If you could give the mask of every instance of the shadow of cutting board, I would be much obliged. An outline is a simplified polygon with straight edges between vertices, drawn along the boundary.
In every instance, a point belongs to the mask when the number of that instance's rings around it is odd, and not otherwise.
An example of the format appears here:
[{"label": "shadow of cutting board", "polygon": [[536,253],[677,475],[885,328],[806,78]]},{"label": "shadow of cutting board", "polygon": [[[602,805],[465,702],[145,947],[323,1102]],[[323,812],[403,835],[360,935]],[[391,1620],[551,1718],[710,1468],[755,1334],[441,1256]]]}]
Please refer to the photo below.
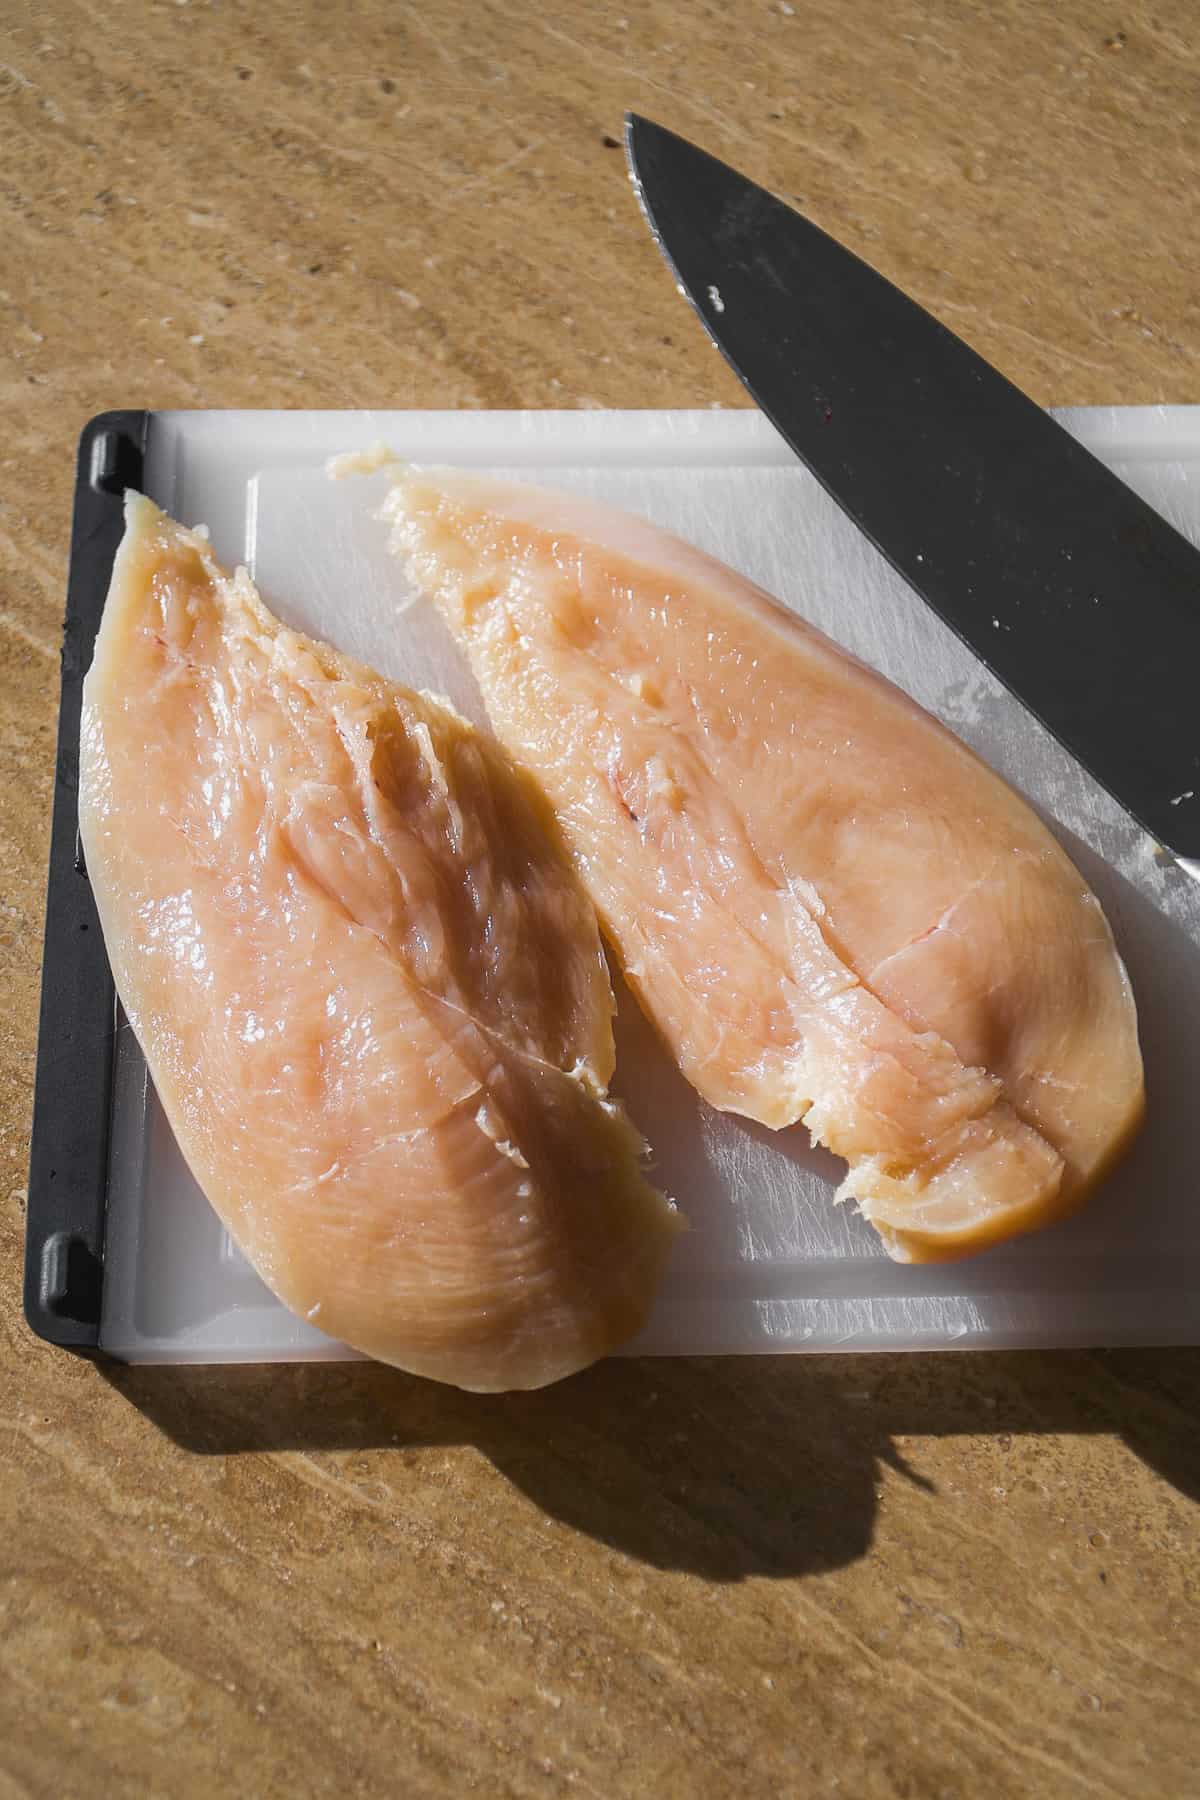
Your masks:
[{"label": "shadow of cutting board", "polygon": [[[892,1263],[851,1208],[831,1204],[842,1164],[810,1146],[802,1128],[778,1134],[713,1112],[683,1082],[626,996],[620,1002],[617,1088],[653,1148],[656,1177],[690,1217],[653,1315],[635,1350],[669,1353],[1200,1342],[1200,892],[893,573],[756,413],[356,414],[162,413],[151,418],[146,484],[154,499],[187,524],[207,523],[222,559],[246,562],[281,617],[414,686],[436,688],[481,722],[485,716],[467,669],[428,607],[411,604],[375,513],[383,478],[331,483],[323,472],[328,455],[382,441],[411,460],[461,462],[581,490],[647,515],[744,572],[938,714],[1037,807],[1100,896],[1130,970],[1139,1006],[1149,1097],[1148,1125],[1133,1153],[1077,1220],[960,1264],[911,1268]],[[158,1105],[131,1032],[119,1032],[101,1348],[130,1361],[310,1359],[351,1354],[283,1310],[248,1268],[193,1183]],[[1200,537],[1200,408],[1067,412],[1063,422],[1196,542]]]}]

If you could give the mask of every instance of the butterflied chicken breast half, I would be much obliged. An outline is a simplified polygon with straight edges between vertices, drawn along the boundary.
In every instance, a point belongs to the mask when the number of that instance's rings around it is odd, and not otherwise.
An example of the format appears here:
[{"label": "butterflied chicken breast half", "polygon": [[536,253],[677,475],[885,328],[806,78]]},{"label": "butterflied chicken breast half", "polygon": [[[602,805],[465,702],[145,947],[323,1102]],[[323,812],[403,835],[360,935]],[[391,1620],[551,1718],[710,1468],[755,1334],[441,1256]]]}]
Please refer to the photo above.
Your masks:
[{"label": "butterflied chicken breast half", "polygon": [[1130,1139],[1143,1114],[1142,1071],[1132,990],[1098,901],[1027,804],[947,730],[904,695],[735,573],[668,533],[601,504],[457,471],[400,470],[386,505],[396,549],[466,651],[498,735],[545,788],[628,982],[691,1082],[712,1105],[779,1127],[799,1121],[850,1165],[843,1187],[902,1261],[956,1256],[1058,1218],[1079,1204]]},{"label": "butterflied chicken breast half", "polygon": [[640,1139],[605,1090],[613,1065],[612,996],[593,913],[537,787],[444,703],[409,691],[279,624],[243,572],[224,574],[204,539],[133,494],[85,695],[81,750],[80,833],[118,990],[181,1148],[200,1185],[255,1268],[291,1310],[374,1357],[472,1389],[540,1386],[591,1361],[625,1340],[645,1319],[678,1220],[639,1173]]}]

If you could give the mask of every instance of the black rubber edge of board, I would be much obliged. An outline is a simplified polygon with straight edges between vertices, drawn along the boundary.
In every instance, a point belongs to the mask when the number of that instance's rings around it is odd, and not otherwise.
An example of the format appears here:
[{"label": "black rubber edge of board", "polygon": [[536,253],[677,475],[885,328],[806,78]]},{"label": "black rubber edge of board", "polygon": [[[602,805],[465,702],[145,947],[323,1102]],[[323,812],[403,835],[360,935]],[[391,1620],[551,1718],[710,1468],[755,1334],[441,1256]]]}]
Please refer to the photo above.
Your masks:
[{"label": "black rubber edge of board", "polygon": [[122,531],[124,490],[142,485],[150,412],[121,410],[99,414],[84,427],[79,443],[61,665],[60,701],[26,1225],[24,1308],[29,1327],[43,1340],[85,1354],[99,1354],[103,1284],[116,1003],[114,986],[78,835],[78,788],[82,683],[92,655]]}]

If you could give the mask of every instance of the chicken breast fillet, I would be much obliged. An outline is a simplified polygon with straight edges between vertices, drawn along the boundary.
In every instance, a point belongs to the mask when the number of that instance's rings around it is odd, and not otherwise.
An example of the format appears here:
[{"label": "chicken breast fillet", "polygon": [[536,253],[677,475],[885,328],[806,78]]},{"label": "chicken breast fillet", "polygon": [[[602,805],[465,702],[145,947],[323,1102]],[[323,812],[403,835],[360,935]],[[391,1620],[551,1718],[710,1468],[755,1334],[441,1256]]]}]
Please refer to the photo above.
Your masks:
[{"label": "chicken breast fillet", "polygon": [[1143,1114],[1143,1084],[1133,994],[1100,906],[1066,855],[1023,800],[923,709],[731,570],[653,525],[590,501],[457,471],[402,469],[385,504],[394,546],[467,653],[498,735],[545,788],[628,982],[695,1088],[715,1106],[779,1127],[799,1121],[850,1165],[840,1196],[854,1198],[900,1260],[956,1256],[1060,1217],[1079,1204],[1131,1138]]},{"label": "chicken breast fillet", "polygon": [[200,1185],[255,1268],[291,1310],[374,1357],[472,1389],[536,1387],[581,1367],[627,1339],[644,1320],[679,1222],[642,1177],[638,1135],[604,1091],[613,1066],[612,993],[594,919],[539,789],[443,702],[410,692],[279,624],[243,572],[225,575],[206,543],[133,494],[85,693],[81,748],[80,832],[117,987],[182,1150]]}]

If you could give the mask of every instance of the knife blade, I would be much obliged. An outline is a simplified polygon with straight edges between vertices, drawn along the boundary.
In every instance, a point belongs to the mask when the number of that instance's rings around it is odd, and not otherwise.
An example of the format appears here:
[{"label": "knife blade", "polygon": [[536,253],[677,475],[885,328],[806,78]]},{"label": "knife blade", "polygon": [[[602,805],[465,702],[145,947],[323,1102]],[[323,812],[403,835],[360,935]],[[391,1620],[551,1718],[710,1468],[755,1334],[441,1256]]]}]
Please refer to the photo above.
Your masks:
[{"label": "knife blade", "polygon": [[795,209],[683,138],[635,114],[626,115],[626,150],[635,190],[658,245],[708,332],[763,412],[840,506],[928,604],[1128,811],[1196,877],[1200,871],[1200,552],[1046,413],[935,318]]}]

